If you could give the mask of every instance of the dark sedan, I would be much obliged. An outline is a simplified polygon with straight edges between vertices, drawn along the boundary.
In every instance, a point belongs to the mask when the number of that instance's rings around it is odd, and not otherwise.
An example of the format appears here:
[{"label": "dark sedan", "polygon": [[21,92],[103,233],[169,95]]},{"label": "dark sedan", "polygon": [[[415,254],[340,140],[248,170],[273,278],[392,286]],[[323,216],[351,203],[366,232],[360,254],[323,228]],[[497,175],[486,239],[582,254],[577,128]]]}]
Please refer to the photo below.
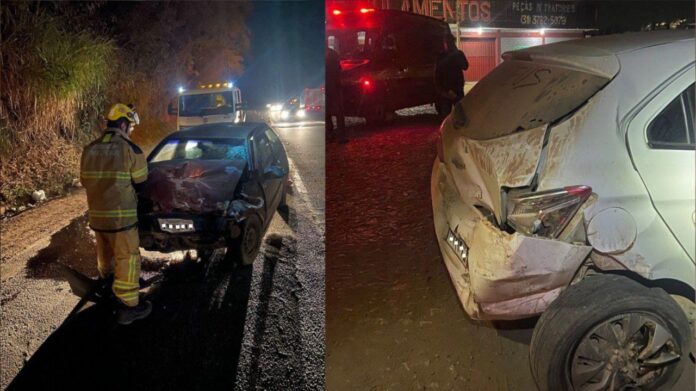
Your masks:
[{"label": "dark sedan", "polygon": [[202,125],[174,133],[162,140],[148,157],[149,173],[148,181],[139,194],[139,222],[141,246],[148,250],[167,252],[190,249],[206,252],[225,246],[230,257],[241,264],[252,264],[258,253],[262,238],[276,210],[285,205],[288,173],[288,159],[281,141],[272,129],[264,123],[245,123],[239,125],[221,124]]}]

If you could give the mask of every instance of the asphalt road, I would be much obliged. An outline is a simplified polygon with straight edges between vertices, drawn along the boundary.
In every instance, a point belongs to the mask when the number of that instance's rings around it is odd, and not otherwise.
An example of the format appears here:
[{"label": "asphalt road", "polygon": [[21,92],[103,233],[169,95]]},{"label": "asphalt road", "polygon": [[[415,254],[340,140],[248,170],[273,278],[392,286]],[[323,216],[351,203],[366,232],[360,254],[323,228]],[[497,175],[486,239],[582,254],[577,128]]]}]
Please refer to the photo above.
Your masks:
[{"label": "asphalt road", "polygon": [[[471,320],[462,309],[443,261],[434,235],[430,194],[430,175],[436,152],[434,143],[439,122],[435,116],[421,109],[408,111],[380,129],[368,129],[356,121],[349,131],[351,139],[347,144],[327,144],[327,181],[326,350],[326,384],[328,390],[481,390],[530,391],[537,390],[529,368],[528,349],[536,319],[511,322],[479,322]],[[676,390],[693,390],[693,365]]]},{"label": "asphalt road", "polygon": [[262,249],[253,266],[238,267],[225,261],[223,251],[216,252],[210,259],[200,260],[195,253],[144,253],[143,276],[154,283],[144,295],[153,302],[153,313],[146,319],[125,327],[115,325],[112,314],[105,306],[91,305],[69,320],[64,319],[78,300],[70,294],[59,262],[92,277],[96,275],[93,236],[87,227],[84,214],[51,236],[48,245],[26,262],[24,269],[2,281],[2,326],[0,330],[3,388],[10,390],[38,389],[173,390],[261,389],[274,390],[300,389],[319,390],[324,388],[324,135],[323,123],[277,128],[291,159],[292,194],[288,197],[289,211],[275,216],[267,232]]}]

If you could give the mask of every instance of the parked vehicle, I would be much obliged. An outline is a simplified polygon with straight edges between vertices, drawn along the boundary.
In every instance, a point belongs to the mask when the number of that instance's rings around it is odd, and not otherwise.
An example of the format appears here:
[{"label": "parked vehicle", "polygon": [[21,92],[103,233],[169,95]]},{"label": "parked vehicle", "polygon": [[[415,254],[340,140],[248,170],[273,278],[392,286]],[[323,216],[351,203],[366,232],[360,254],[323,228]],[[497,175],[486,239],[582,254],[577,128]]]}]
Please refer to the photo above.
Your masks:
[{"label": "parked vehicle", "polygon": [[319,88],[305,88],[303,94],[303,99],[304,109],[307,115],[310,117],[323,120],[325,111],[325,90],[324,86]]},{"label": "parked vehicle", "polygon": [[346,9],[333,8],[329,10],[327,22],[327,45],[339,53],[341,61],[343,94],[345,115],[364,117],[370,122],[378,123],[384,120],[389,113],[402,108],[435,103],[438,99],[434,84],[434,73],[437,57],[444,50],[443,41],[446,34],[450,34],[449,26],[443,21],[407,12],[391,10],[377,10],[370,8]]},{"label": "parked vehicle", "polygon": [[200,84],[198,89],[187,90],[180,86],[176,105],[170,105],[167,112],[171,115],[177,115],[177,131],[199,125],[211,123],[240,123],[247,119],[242,107],[241,90],[231,82],[216,82],[218,83]]},{"label": "parked vehicle", "polygon": [[477,84],[444,122],[431,182],[435,229],[443,258],[464,309],[474,319],[518,319],[540,315],[531,344],[531,369],[540,390],[616,390],[625,389],[670,390],[689,360],[691,333],[684,308],[693,307],[696,273],[694,263],[695,236],[694,101],[694,37],[692,31],[663,31],[598,37],[529,48],[504,54],[504,62]]},{"label": "parked vehicle", "polygon": [[263,236],[277,208],[284,205],[289,167],[286,153],[281,141],[270,127],[262,123],[247,123],[240,125],[221,124],[203,125],[174,133],[162,140],[148,157],[149,177],[144,190],[139,195],[139,222],[141,245],[145,249],[166,252],[188,249],[207,251],[225,246],[231,258],[242,264],[251,264],[258,253]]}]

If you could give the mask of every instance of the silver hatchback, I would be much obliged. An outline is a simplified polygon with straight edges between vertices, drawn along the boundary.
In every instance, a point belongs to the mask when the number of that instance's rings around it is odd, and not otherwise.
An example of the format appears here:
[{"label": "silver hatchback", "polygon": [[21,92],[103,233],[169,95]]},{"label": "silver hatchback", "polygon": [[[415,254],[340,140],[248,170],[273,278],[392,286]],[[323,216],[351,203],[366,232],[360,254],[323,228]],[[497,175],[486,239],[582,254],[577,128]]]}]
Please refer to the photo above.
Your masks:
[{"label": "silver hatchback", "polygon": [[691,334],[686,313],[693,305],[696,281],[694,211],[695,200],[694,65],[695,59],[693,30],[625,34],[564,42],[505,53],[503,63],[478,83],[443,123],[431,183],[435,228],[443,258],[465,311],[474,319],[517,319],[541,315],[531,342],[531,366],[536,382],[541,390],[669,389],[686,365],[691,347]]}]

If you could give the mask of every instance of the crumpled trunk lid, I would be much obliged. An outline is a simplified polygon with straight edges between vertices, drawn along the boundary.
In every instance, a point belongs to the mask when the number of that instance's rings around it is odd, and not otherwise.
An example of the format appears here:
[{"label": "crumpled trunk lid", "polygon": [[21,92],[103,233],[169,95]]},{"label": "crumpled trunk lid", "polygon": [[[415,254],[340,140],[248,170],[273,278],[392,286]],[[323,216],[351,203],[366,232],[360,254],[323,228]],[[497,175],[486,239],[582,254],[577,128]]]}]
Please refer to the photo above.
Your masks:
[{"label": "crumpled trunk lid", "polygon": [[527,131],[513,134],[489,140],[474,140],[461,137],[456,139],[449,150],[449,167],[453,175],[454,181],[460,194],[464,194],[471,198],[474,205],[483,206],[494,213],[499,224],[503,211],[501,192],[502,188],[514,188],[527,186],[532,182],[541,156],[546,126]]},{"label": "crumpled trunk lid", "polygon": [[574,66],[569,65],[570,52],[564,49],[567,45],[553,44],[529,50],[506,53],[505,61],[477,84],[454,109],[443,126],[442,136],[444,160],[452,174],[460,194],[472,204],[485,207],[494,214],[499,224],[503,221],[504,207],[501,193],[507,188],[529,187],[534,177],[543,151],[543,144],[548,127],[582,105],[608,83],[619,70],[618,61],[612,53],[589,51],[583,61],[578,60]]},{"label": "crumpled trunk lid", "polygon": [[142,199],[151,202],[153,211],[172,212],[208,213],[222,211],[226,202],[233,200],[236,188],[246,166],[246,162],[241,160],[184,160],[153,163],[149,164],[149,173],[145,188],[140,195]]}]

